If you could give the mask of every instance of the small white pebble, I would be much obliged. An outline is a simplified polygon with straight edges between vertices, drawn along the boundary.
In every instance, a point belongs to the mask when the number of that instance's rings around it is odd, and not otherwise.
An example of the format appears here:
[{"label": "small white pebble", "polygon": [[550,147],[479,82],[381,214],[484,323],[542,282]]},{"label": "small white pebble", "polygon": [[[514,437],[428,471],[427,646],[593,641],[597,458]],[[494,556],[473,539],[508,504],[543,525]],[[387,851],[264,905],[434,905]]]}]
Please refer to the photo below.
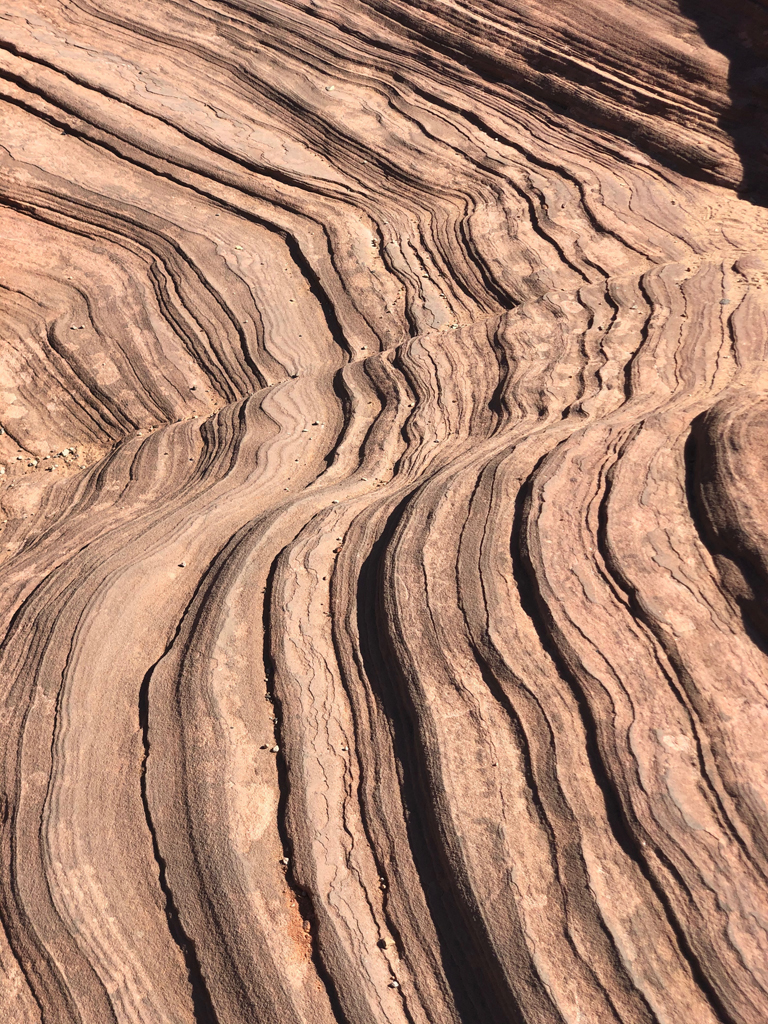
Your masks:
[{"label": "small white pebble", "polygon": [[271,748],[271,752],[274,753],[275,753],[279,752],[280,748],[276,745]]},{"label": "small white pebble", "polygon": [[335,90],[335,86],[331,85],[330,86],[326,86],[326,91],[333,91]]},{"label": "small white pebble", "polygon": [[183,561],[179,563],[178,562],[179,567],[186,567],[186,563],[187,562]]}]

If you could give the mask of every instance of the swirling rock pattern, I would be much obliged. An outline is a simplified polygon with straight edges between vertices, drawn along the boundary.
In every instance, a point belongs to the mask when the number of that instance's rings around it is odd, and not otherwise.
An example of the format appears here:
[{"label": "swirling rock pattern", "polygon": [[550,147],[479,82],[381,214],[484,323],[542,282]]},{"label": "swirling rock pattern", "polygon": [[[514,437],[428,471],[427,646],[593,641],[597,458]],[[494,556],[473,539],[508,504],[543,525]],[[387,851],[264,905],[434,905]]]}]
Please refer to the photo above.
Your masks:
[{"label": "swirling rock pattern", "polygon": [[[1,663],[0,1002],[5,1020],[27,1024],[471,1024],[759,1024],[767,1019],[768,571],[768,253],[766,209],[737,188],[755,170],[736,130],[760,99],[758,72],[737,94],[710,6],[661,0],[493,0],[16,0],[0,17],[2,208],[0,438]],[[765,49],[763,6],[741,4],[722,37]]]}]

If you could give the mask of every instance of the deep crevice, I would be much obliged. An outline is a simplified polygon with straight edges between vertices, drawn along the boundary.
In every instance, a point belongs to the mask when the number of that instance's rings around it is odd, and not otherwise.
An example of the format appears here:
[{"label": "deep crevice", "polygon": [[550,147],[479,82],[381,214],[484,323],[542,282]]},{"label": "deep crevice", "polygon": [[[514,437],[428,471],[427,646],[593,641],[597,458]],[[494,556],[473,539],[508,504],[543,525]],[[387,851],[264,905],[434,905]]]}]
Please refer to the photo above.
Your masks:
[{"label": "deep crevice", "polygon": [[389,723],[413,860],[438,939],[440,960],[461,1020],[467,1024],[523,1024],[526,1016],[510,987],[496,976],[478,929],[483,930],[456,892],[451,870],[441,855],[443,843],[438,825],[432,818],[433,801],[417,734],[416,713],[411,704],[397,664],[384,645],[381,624],[387,619],[382,604],[381,576],[385,554],[414,492],[408,492],[390,513],[384,528],[361,567],[357,588],[357,622],[361,658],[373,694]]},{"label": "deep crevice", "polygon": [[162,855],[149,804],[146,777],[147,762],[150,754],[149,725],[149,687],[153,671],[170,650],[179,634],[184,617],[182,615],[174,636],[159,659],[152,665],[143,678],[139,692],[138,709],[143,748],[143,755],[140,774],[141,800],[152,843],[153,854],[158,867],[159,884],[165,900],[165,912],[170,935],[182,954],[190,983],[194,1017],[197,1024],[218,1024],[218,1019],[197,954],[194,940],[185,932],[167,877],[166,863]]}]

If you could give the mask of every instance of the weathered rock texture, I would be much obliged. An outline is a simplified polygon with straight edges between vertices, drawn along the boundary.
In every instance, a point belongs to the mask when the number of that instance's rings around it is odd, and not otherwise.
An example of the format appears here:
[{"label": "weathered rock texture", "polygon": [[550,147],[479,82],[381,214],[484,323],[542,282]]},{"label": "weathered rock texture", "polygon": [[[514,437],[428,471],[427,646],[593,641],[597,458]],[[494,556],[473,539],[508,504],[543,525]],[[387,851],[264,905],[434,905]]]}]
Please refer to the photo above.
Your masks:
[{"label": "weathered rock texture", "polygon": [[768,50],[765,6],[641,0],[14,0],[0,16],[2,248],[0,254],[1,665],[0,1009],[13,1024],[597,1024],[763,1024],[768,1018],[768,363],[768,216],[741,182],[760,181],[764,86],[758,58]]}]

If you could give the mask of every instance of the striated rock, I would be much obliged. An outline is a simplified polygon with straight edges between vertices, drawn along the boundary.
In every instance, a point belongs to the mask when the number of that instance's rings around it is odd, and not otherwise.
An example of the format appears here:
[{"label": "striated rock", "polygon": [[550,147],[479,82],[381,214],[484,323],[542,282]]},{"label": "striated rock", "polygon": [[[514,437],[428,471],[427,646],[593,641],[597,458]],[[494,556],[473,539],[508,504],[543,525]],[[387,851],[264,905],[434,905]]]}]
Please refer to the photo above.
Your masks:
[{"label": "striated rock", "polygon": [[766,503],[766,471],[768,467],[768,402],[764,393],[750,391],[727,394],[695,422],[690,441],[694,452],[695,509],[699,512],[705,541],[711,549],[725,587],[763,633],[767,630],[766,601],[768,579],[767,540],[764,510]]},{"label": "striated rock", "polygon": [[18,0],[0,20],[1,105],[0,616],[0,1008],[18,1024],[396,1024],[760,1024],[767,1019],[768,465],[768,212],[758,201],[764,162],[764,5],[628,0],[608,4],[395,0],[271,0],[177,5],[168,0]]}]

